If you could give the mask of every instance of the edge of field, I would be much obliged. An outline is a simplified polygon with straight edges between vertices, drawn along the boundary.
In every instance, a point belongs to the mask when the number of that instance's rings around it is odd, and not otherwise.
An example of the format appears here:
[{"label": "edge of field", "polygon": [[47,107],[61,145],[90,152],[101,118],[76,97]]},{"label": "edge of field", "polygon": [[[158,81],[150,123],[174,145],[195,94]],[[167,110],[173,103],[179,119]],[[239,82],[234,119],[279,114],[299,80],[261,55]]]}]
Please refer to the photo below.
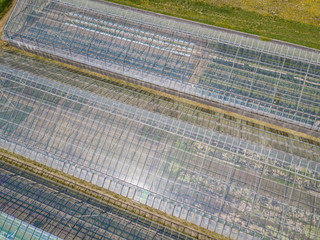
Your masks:
[{"label": "edge of field", "polygon": [[196,1],[178,0],[174,1],[170,0],[155,0],[151,1],[145,0],[136,1],[132,0],[103,0],[105,1],[136,8],[152,12],[179,18],[205,24],[224,28],[255,35],[260,36],[260,40],[265,41],[269,41],[278,40],[320,50],[320,26],[316,26],[300,22],[287,20],[276,16],[268,16],[234,7],[227,5],[218,6],[208,1]]},{"label": "edge of field", "polygon": [[1,38],[1,34],[4,28],[5,24],[7,21],[17,1],[18,0],[9,0],[7,4],[9,4],[4,7],[4,8],[2,12],[0,10],[0,36]]}]

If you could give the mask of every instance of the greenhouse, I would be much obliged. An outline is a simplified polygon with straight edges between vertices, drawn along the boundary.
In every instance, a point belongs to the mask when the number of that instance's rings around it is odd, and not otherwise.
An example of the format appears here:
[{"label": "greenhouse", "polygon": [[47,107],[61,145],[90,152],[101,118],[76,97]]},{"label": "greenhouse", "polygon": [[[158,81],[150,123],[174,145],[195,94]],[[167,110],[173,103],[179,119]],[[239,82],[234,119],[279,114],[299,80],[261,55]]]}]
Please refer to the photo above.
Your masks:
[{"label": "greenhouse", "polygon": [[320,53],[316,50],[307,49],[282,43],[261,41],[256,37],[177,19],[96,0],[60,0],[19,0],[2,35],[10,44],[32,52],[63,58],[75,64],[83,64],[127,77],[167,88],[274,118],[319,131],[320,101]]},{"label": "greenhouse", "polygon": [[21,171],[0,162],[0,239],[43,240],[57,240],[110,239],[127,240],[164,239],[189,240],[194,239],[169,229],[111,205],[105,204],[94,199],[51,182],[47,181],[42,178]]},{"label": "greenhouse", "polygon": [[[96,77],[8,51],[1,51],[0,58],[0,147],[117,193],[141,203],[234,239],[259,239],[263,237],[274,239],[319,239],[320,209],[319,191],[320,169],[320,143],[237,119],[231,116],[193,106],[186,103],[143,90]],[[6,219],[16,217],[13,213],[2,211]],[[46,233],[61,236],[43,228]]]}]

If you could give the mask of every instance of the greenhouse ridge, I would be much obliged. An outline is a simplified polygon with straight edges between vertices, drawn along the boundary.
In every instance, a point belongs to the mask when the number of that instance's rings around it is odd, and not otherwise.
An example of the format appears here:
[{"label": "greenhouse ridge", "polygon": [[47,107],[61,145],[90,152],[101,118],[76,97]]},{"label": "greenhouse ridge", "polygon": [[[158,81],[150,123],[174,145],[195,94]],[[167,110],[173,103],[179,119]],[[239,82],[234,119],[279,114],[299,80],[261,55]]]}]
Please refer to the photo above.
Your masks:
[{"label": "greenhouse ridge", "polygon": [[[318,239],[320,222],[319,182],[320,178],[320,55],[317,51],[274,42],[264,42],[247,35],[176,19],[96,0],[43,0],[19,0],[7,23],[2,36],[10,45],[33,54],[26,54],[11,47],[2,47],[0,54],[0,148],[34,161],[34,163],[105,189],[140,204],[163,212],[205,229],[233,239]],[[140,239],[194,239],[188,236],[118,208],[99,204],[95,199],[53,184],[32,174],[21,173],[0,160],[0,233],[7,237],[13,234],[41,234],[50,239],[126,239],[136,237]],[[64,62],[81,68],[64,65],[38,57],[35,54]],[[72,228],[59,216],[63,215],[71,219]],[[291,126],[287,129],[280,124],[273,127],[274,120]],[[36,207],[40,210],[34,214],[23,214]],[[257,119],[238,117],[239,113],[246,117],[248,112]],[[225,107],[237,109],[236,114],[225,111]],[[96,74],[87,70],[93,70],[113,77]],[[116,80],[117,76],[134,84]],[[258,120],[272,119],[269,124]],[[207,107],[195,101],[215,106]],[[12,231],[17,224],[22,227]]]}]

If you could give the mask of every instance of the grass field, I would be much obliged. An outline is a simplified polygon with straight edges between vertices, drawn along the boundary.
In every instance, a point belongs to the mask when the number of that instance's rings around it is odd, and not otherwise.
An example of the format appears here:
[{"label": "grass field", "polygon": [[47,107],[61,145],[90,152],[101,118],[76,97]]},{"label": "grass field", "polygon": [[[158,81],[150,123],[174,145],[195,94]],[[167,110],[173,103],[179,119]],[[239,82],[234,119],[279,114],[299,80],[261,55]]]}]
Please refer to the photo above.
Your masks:
[{"label": "grass field", "polygon": [[0,0],[0,20],[2,17],[6,12],[9,8],[12,1],[13,0]]},{"label": "grass field", "polygon": [[225,0],[204,0],[201,2],[206,2],[220,6],[227,5],[237,8],[240,8],[246,11],[256,12],[265,16],[273,16],[282,18],[291,21],[295,21],[308,24],[314,25],[320,27],[320,1],[318,0],[262,0]]},{"label": "grass field", "polygon": [[288,1],[282,0],[260,0],[256,1],[250,0],[216,0],[126,0],[110,0],[113,2],[173,16],[208,24],[218,26],[262,36],[265,39],[271,38],[302,45],[313,48],[320,49],[320,0],[292,0]]}]

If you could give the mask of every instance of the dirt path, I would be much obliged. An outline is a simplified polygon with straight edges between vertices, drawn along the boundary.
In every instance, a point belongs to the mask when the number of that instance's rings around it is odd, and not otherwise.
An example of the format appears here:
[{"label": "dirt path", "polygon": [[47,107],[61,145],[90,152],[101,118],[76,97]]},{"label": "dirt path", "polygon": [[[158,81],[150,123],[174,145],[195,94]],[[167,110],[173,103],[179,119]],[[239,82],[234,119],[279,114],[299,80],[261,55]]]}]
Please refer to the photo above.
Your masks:
[{"label": "dirt path", "polygon": [[11,13],[12,12],[15,5],[17,1],[18,0],[13,0],[10,8],[7,13],[3,16],[4,17],[0,19],[0,37],[2,33],[2,32],[4,28],[5,24],[7,21]]}]

